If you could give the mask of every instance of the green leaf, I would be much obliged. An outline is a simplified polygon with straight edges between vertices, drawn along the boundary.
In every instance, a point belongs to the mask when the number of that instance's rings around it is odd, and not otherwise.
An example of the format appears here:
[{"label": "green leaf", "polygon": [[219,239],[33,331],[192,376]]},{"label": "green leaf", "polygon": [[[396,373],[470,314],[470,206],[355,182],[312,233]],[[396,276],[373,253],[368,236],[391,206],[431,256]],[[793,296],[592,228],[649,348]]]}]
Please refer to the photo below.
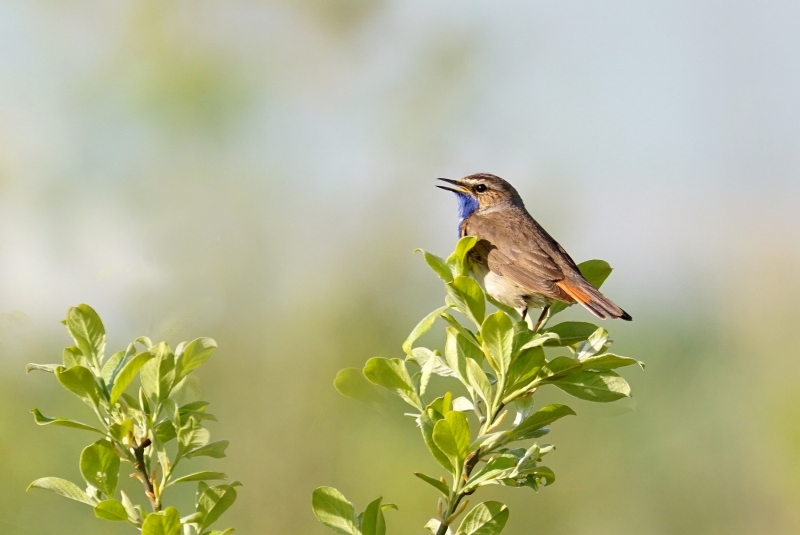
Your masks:
[{"label": "green leaf", "polygon": [[544,485],[548,486],[555,482],[555,475],[553,471],[549,468],[545,466],[538,466],[526,472],[528,474],[544,480]]},{"label": "green leaf", "polygon": [[470,236],[464,236],[457,243],[454,252],[448,257],[447,262],[454,274],[462,276],[467,275],[469,271],[469,263],[467,260],[467,255],[477,242],[477,238]]},{"label": "green leaf", "polygon": [[62,359],[65,367],[68,368],[75,366],[83,366],[88,367],[88,361],[79,348],[74,346],[65,347],[62,353]]},{"label": "green leaf", "polygon": [[469,359],[475,360],[478,364],[483,361],[483,353],[478,347],[455,329],[451,327],[446,328],[445,357],[449,368],[454,372],[464,385],[470,386],[468,374],[467,363]]},{"label": "green leaf", "polygon": [[143,524],[142,528],[141,535],[181,535],[182,528],[178,511],[172,507],[168,507],[165,511],[148,515]]},{"label": "green leaf", "polygon": [[576,350],[576,357],[582,361],[600,352],[608,341],[609,335],[608,331],[603,328],[599,328],[591,334],[587,340],[579,344]]},{"label": "green leaf", "polygon": [[[577,265],[579,269],[586,280],[592,284],[595,288],[599,289],[613,270],[608,263],[602,260],[589,260]],[[561,311],[573,305],[558,301],[552,305],[550,311],[551,317]]]},{"label": "green leaf", "polygon": [[128,434],[133,432],[133,427],[134,425],[132,419],[128,418],[121,422],[112,424],[109,427],[109,436],[121,443]]},{"label": "green leaf", "polygon": [[159,361],[155,359],[152,359],[145,363],[140,370],[140,379],[141,383],[140,398],[142,397],[142,393],[149,398],[155,398],[158,396],[159,384],[158,377],[159,365]]},{"label": "green leaf", "polygon": [[134,341],[134,344],[140,344],[146,348],[146,349],[150,349],[154,346],[153,342],[146,336],[139,336],[141,337],[137,337]]},{"label": "green leaf", "polygon": [[540,347],[533,347],[524,350],[514,359],[507,373],[505,393],[513,392],[531,382],[538,373],[545,362],[545,355],[544,350]]},{"label": "green leaf", "polygon": [[127,405],[137,411],[141,411],[141,406],[137,398],[129,394],[123,393],[120,399],[124,400]]},{"label": "green leaf", "polygon": [[526,322],[522,321],[513,322],[513,343],[512,354],[517,355],[515,354],[519,353],[526,344],[538,336],[535,332],[531,331]]},{"label": "green leaf", "polygon": [[456,535],[496,535],[502,532],[505,526],[509,516],[509,510],[505,505],[499,502],[489,501],[480,504],[473,508],[460,525]]},{"label": "green leaf", "polygon": [[511,430],[508,436],[509,441],[531,439],[536,432],[557,420],[568,415],[575,415],[575,412],[570,408],[564,405],[558,404],[552,404],[544,407],[526,418],[518,425]]},{"label": "green leaf", "polygon": [[382,399],[373,385],[365,377],[361,370],[356,368],[345,368],[338,372],[334,381],[334,385],[337,391],[342,395],[349,398],[369,402],[376,402]]},{"label": "green leaf", "polygon": [[560,342],[560,336],[554,332],[543,332],[537,334],[534,338],[522,346],[519,351],[523,351],[530,348],[545,346],[549,344],[551,346],[558,346]]},{"label": "green leaf", "polygon": [[468,421],[465,415],[456,411],[451,411],[446,414],[444,419],[437,422],[434,427],[432,436],[434,442],[442,452],[446,454],[450,459],[454,466],[461,465],[469,452],[469,448],[471,440]]},{"label": "green leaf", "polygon": [[151,351],[156,357],[154,360],[158,362],[158,399],[163,401],[168,398],[173,388],[180,380],[176,375],[176,369],[177,361],[175,356],[165,342],[159,342]]},{"label": "green leaf", "polygon": [[112,404],[116,403],[119,398],[143,366],[155,356],[149,352],[143,352],[136,356],[123,366],[114,379],[110,400]]},{"label": "green leaf", "polygon": [[417,324],[404,342],[402,346],[403,351],[407,354],[411,353],[414,342],[429,330],[432,326],[437,318],[445,311],[451,307],[449,305],[440,308],[430,313]]},{"label": "green leaf", "polygon": [[113,521],[128,521],[128,514],[122,503],[114,499],[109,499],[101,502],[94,508],[94,513],[97,518]]},{"label": "green leaf", "polygon": [[565,356],[559,356],[546,363],[541,369],[538,375],[540,379],[547,379],[548,381],[552,381],[556,379],[579,371],[582,367],[582,363],[577,359]]},{"label": "green leaf", "polygon": [[395,393],[408,403],[419,410],[423,411],[423,404],[416,391],[404,363],[401,359],[388,359],[379,357],[375,357],[368,360],[363,371],[365,377],[372,383],[385,388]]},{"label": "green leaf", "polygon": [[478,394],[483,400],[487,407],[491,407],[493,400],[493,389],[488,377],[479,364],[471,359],[467,359],[467,377],[470,385]]},{"label": "green leaf", "polygon": [[210,526],[219,519],[222,514],[230,508],[237,498],[237,494],[235,488],[240,483],[236,482],[230,485],[221,485],[207,488],[201,495],[198,501],[198,511],[203,513],[203,518],[199,528],[201,532]]},{"label": "green leaf", "polygon": [[188,482],[216,480],[226,480],[227,478],[226,474],[220,472],[202,471],[177,478],[169,483],[171,485]]},{"label": "green leaf", "polygon": [[386,531],[385,520],[383,513],[383,509],[381,505],[382,498],[378,498],[369,504],[364,511],[361,523],[361,533],[364,535],[385,535]]},{"label": "green leaf", "polygon": [[[138,392],[138,404],[143,413],[150,415],[151,411],[151,404],[146,394],[146,390],[143,385]],[[144,371],[149,367],[144,365],[139,377],[144,385],[145,375]],[[127,395],[124,393],[123,397]]]},{"label": "green leaf", "polygon": [[145,394],[152,399],[156,401],[161,401],[167,398],[172,387],[175,383],[175,358],[165,343],[162,342],[152,347],[149,352],[153,354],[155,358],[148,360],[140,369],[140,378]]},{"label": "green leaf", "polygon": [[206,445],[186,453],[185,458],[192,458],[201,456],[205,456],[218,459],[226,457],[225,451],[229,444],[229,440],[223,440],[210,443]]},{"label": "green leaf", "polygon": [[119,371],[123,364],[127,354],[125,351],[118,351],[111,356],[104,364],[101,371],[101,376],[106,384],[110,384],[115,376]]},{"label": "green leaf", "polygon": [[507,477],[516,465],[518,461],[514,458],[503,456],[493,458],[489,461],[479,470],[473,473],[465,485],[464,490],[472,489],[482,485],[498,483],[497,478]]},{"label": "green leaf", "polygon": [[33,413],[35,421],[38,425],[53,425],[74,428],[99,433],[102,435],[106,434],[101,430],[96,428],[76,421],[60,418],[50,418],[43,415],[38,409],[35,408],[30,411]]},{"label": "green leaf", "polygon": [[453,405],[452,410],[463,412],[467,412],[474,411],[475,407],[472,401],[465,397],[461,396],[453,400]]},{"label": "green leaf", "polygon": [[501,377],[505,376],[511,364],[512,354],[514,342],[514,326],[511,319],[502,311],[498,311],[493,314],[487,316],[481,328],[481,335],[483,342],[484,352],[491,366]]},{"label": "green leaf", "polygon": [[176,382],[204,364],[211,356],[217,347],[216,343],[213,339],[207,338],[198,338],[188,343],[185,347],[183,352],[177,360],[176,369]]},{"label": "green leaf", "polygon": [[446,484],[440,480],[432,478],[432,477],[422,473],[418,472],[414,472],[415,476],[432,486],[438,490],[446,497],[449,495],[450,490]]},{"label": "green leaf", "polygon": [[74,366],[67,369],[59,368],[54,371],[57,379],[62,386],[79,397],[91,406],[96,406],[99,401],[99,397],[98,386],[92,373],[89,369],[81,366]]},{"label": "green leaf", "polygon": [[457,373],[449,367],[447,363],[439,353],[423,347],[417,347],[412,350],[411,354],[406,357],[406,361],[410,361],[414,362],[420,366],[420,368],[424,368],[428,362],[433,361],[431,373],[444,377],[458,377]]},{"label": "green leaf", "polygon": [[425,443],[435,460],[448,471],[452,473],[454,469],[453,465],[448,457],[435,443],[433,437],[433,433],[436,423],[443,420],[444,416],[439,412],[432,408],[428,408],[420,415],[419,420],[420,427],[423,437]]},{"label": "green leaf", "polygon": [[592,284],[595,288],[599,289],[614,269],[605,261],[596,259],[585,261],[578,265],[578,267],[585,279]]},{"label": "green leaf", "polygon": [[601,402],[611,402],[631,395],[631,391],[627,381],[613,371],[599,372],[583,371],[552,382],[555,385],[574,397],[590,401]]},{"label": "green leaf", "polygon": [[117,485],[120,467],[120,460],[114,448],[108,440],[103,439],[87,447],[82,451],[80,459],[80,470],[83,477],[86,482],[102,491],[106,496],[111,497],[114,495]]},{"label": "green leaf", "polygon": [[460,275],[454,278],[453,282],[446,284],[448,296],[453,302],[457,309],[473,321],[476,325],[480,326],[484,320],[486,303],[484,293],[479,284],[473,279],[467,276]]},{"label": "green leaf", "polygon": [[216,530],[204,532],[202,535],[229,535],[234,532],[235,532],[235,529],[231,528],[229,528],[223,531]]},{"label": "green leaf", "polygon": [[106,343],[106,336],[104,327],[97,313],[89,306],[85,304],[78,305],[80,306],[70,308],[67,314],[67,318],[65,324],[69,333],[82,353],[97,367],[102,359]]},{"label": "green leaf", "polygon": [[59,495],[91,506],[95,505],[94,501],[87,496],[85,492],[72,482],[60,478],[52,477],[46,477],[35,480],[28,486],[27,490],[34,488],[49,490]]},{"label": "green leaf", "polygon": [[141,516],[126,493],[122,490],[120,491],[121,497],[121,502],[129,518],[137,522],[137,523],[141,522]]},{"label": "green leaf", "polygon": [[517,413],[514,423],[515,426],[522,422],[526,418],[535,412],[534,410],[535,402],[533,394],[519,397],[514,400],[515,406]]},{"label": "green leaf", "polygon": [[461,325],[451,314],[445,312],[440,315],[444,319],[460,334],[469,342],[475,346],[482,355],[482,349],[480,344],[474,334],[470,331]]},{"label": "green leaf", "polygon": [[564,322],[547,329],[544,333],[555,333],[561,338],[557,340],[553,339],[545,344],[547,346],[564,346],[573,345],[586,340],[599,328],[596,325],[585,322]]},{"label": "green leaf", "polygon": [[323,524],[341,535],[361,535],[357,525],[356,515],[354,506],[336,489],[331,487],[319,487],[312,493],[312,509],[317,519]]},{"label": "green leaf", "polygon": [[439,413],[442,417],[452,410],[452,393],[446,392],[444,396],[439,397],[432,401],[425,409],[432,409]]},{"label": "green leaf", "polygon": [[30,373],[32,371],[42,371],[46,372],[53,373],[62,366],[57,364],[40,364],[30,363],[26,365],[26,373]]},{"label": "green leaf", "polygon": [[609,353],[604,354],[590,357],[583,361],[583,368],[598,371],[608,371],[622,367],[638,364],[644,370],[644,363],[632,358]]},{"label": "green leaf", "polygon": [[433,356],[433,357],[428,359],[423,366],[421,372],[419,382],[419,394],[422,398],[425,394],[432,375],[435,367],[437,363],[437,357]]},{"label": "green leaf", "polygon": [[177,429],[178,447],[178,456],[182,457],[191,451],[195,451],[207,445],[210,439],[210,432],[206,429],[197,423],[194,417],[190,417],[187,424]]},{"label": "green leaf", "polygon": [[165,444],[176,438],[177,438],[177,431],[173,423],[168,420],[164,420],[155,427],[154,432],[159,444]]},{"label": "green leaf", "polygon": [[194,413],[204,412],[208,406],[210,402],[202,401],[193,401],[195,402],[188,403],[180,407],[180,415],[183,416]]},{"label": "green leaf", "polygon": [[417,249],[413,252],[422,252],[425,260],[432,270],[445,282],[451,282],[453,279],[453,274],[450,268],[443,259],[422,249]]}]

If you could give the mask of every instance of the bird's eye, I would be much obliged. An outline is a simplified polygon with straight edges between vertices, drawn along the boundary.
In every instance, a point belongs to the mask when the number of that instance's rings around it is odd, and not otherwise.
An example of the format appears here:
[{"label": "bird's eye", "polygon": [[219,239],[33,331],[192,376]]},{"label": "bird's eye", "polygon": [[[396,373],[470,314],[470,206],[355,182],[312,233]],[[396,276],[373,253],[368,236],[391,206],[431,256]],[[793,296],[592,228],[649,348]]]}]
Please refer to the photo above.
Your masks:
[{"label": "bird's eye", "polygon": [[475,186],[474,190],[478,193],[483,193],[487,191],[487,186],[483,184],[479,184]]}]

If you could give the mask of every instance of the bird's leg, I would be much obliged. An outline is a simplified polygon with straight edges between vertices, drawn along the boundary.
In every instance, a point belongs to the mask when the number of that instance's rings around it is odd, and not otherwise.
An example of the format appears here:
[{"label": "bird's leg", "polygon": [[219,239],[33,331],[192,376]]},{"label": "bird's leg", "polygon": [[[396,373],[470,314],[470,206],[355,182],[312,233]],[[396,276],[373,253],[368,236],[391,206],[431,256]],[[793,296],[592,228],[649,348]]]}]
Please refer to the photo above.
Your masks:
[{"label": "bird's leg", "polygon": [[548,306],[543,307],[542,311],[533,329],[533,332],[537,332],[540,327],[545,319],[549,311],[550,307],[550,305],[546,305]]},{"label": "bird's leg", "polygon": [[527,306],[522,310],[521,315],[521,321],[525,321],[527,316],[528,308]]}]

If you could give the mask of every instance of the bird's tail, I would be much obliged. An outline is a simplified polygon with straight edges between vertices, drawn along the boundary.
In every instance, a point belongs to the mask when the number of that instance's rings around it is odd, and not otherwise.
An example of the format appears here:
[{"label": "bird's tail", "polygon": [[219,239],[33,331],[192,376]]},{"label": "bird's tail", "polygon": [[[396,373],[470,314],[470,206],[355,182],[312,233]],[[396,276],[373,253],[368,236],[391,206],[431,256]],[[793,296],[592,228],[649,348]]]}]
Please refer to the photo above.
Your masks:
[{"label": "bird's tail", "polygon": [[632,317],[604,295],[587,281],[584,280],[574,281],[566,279],[556,283],[562,290],[596,316],[602,319],[611,318],[618,318],[627,321],[631,321]]}]

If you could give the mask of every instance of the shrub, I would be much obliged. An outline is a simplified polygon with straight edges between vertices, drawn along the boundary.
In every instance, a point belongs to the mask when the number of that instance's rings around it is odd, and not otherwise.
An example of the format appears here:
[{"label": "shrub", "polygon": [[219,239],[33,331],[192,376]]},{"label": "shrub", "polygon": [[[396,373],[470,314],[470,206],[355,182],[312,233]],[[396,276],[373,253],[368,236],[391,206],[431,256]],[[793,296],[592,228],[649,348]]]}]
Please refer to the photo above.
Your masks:
[{"label": "shrub", "polygon": [[[475,242],[475,237],[463,237],[447,260],[423,251],[426,262],[445,283],[446,304],[422,319],[402,346],[406,358],[370,358],[362,369],[341,369],[333,384],[345,396],[371,402],[381,400],[380,390],[391,392],[410,405],[425,446],[448,475],[448,479],[416,472],[416,476],[439,492],[437,515],[424,526],[437,535],[496,535],[502,531],[510,514],[506,505],[493,501],[481,502],[466,513],[455,532],[452,527],[468,507],[469,498],[487,484],[538,490],[555,482],[555,472],[541,462],[555,447],[536,441],[549,433],[551,423],[576,413],[564,404],[553,404],[535,409],[535,394],[543,387],[552,385],[577,398],[597,402],[610,402],[632,395],[628,383],[614,370],[642,362],[608,352],[611,341],[606,330],[586,322],[567,321],[548,327],[551,318],[570,305],[556,302],[538,326],[492,299],[469,274],[468,252]],[[312,506],[317,519],[341,535],[384,535],[386,531],[380,499],[372,502],[360,516],[338,490],[323,486],[314,492]],[[440,318],[447,323],[444,352],[414,345]],[[592,260],[579,265],[582,274],[598,289],[612,271],[605,261]],[[435,374],[459,384],[465,396],[448,392],[431,400],[429,382]],[[499,310],[488,315],[487,301]]]},{"label": "shrub", "polygon": [[[92,425],[69,419],[45,417],[37,408],[32,410],[36,424],[63,426],[100,435],[99,439],[85,448],[80,455],[80,472],[87,486],[85,490],[73,482],[55,477],[39,478],[28,487],[44,489],[90,506],[98,518],[118,522],[126,522],[140,529],[143,535],[227,535],[234,530],[208,530],[235,501],[238,482],[211,486],[206,482],[226,480],[226,475],[220,472],[202,471],[179,476],[176,471],[178,465],[196,457],[223,458],[229,441],[210,442],[210,433],[201,422],[217,419],[206,410],[209,403],[192,398],[197,379],[191,374],[209,359],[216,348],[215,341],[207,337],[181,343],[173,350],[164,342],[154,344],[148,337],[139,337],[124,350],[105,357],[106,335],[101,319],[90,306],[83,304],[69,310],[64,323],[75,344],[64,349],[61,364],[28,364],[27,370],[53,373],[58,382],[92,409],[99,423]],[[194,510],[182,517],[175,507],[164,507],[164,493],[172,487],[194,482],[198,484]],[[117,488],[121,469],[128,462],[134,472],[130,475],[141,482],[148,505],[137,505],[128,494]],[[138,375],[140,386],[135,396],[127,392]]]}]

